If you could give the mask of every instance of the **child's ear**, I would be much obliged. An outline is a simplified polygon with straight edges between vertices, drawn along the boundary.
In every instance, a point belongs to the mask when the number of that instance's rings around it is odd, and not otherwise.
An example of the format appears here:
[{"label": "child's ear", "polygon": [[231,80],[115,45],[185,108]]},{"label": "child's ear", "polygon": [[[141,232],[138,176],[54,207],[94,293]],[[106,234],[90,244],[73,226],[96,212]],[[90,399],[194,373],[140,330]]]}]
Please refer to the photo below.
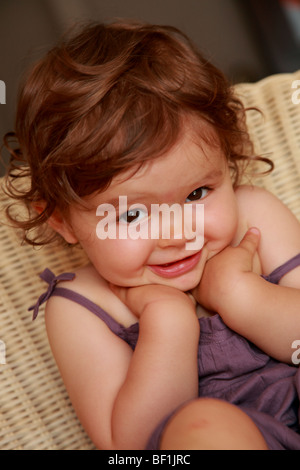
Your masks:
[{"label": "child's ear", "polygon": [[[72,229],[62,215],[59,210],[55,209],[55,210],[49,218],[47,222],[49,226],[63,237],[67,243],[74,244],[78,242],[78,241]],[[32,203],[32,207],[36,212],[40,214],[44,210],[45,206],[41,201],[37,203]]]}]

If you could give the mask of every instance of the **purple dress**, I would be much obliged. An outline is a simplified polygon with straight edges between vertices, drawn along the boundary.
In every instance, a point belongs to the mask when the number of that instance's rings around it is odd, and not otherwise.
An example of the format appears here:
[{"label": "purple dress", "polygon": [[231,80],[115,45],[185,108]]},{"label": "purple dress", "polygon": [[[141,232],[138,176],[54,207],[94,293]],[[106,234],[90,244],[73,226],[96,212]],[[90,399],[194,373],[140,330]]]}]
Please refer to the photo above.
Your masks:
[{"label": "purple dress", "polygon": [[[300,450],[300,371],[298,367],[279,362],[263,352],[250,342],[227,327],[216,313],[213,317],[200,317],[200,335],[198,351],[198,361],[199,381],[198,393],[199,397],[208,397],[222,399],[239,407],[253,420],[263,435],[270,450]],[[138,339],[139,329],[138,322],[126,328],[119,324],[100,307],[81,295],[67,288],[58,287],[57,283],[61,280],[73,280],[75,273],[66,273],[56,277],[48,268],[40,275],[49,285],[47,292],[40,297],[36,305],[30,308],[34,310],[33,316],[35,320],[40,305],[53,295],[62,296],[80,304],[91,311],[107,324],[111,331],[129,344],[134,349]],[[300,264],[300,253],[296,256],[264,278],[268,281],[277,284],[282,276]],[[146,449],[158,450],[160,437],[166,423],[176,410],[172,414],[166,417],[153,432]],[[295,339],[300,340],[300,331],[295,333]]]}]

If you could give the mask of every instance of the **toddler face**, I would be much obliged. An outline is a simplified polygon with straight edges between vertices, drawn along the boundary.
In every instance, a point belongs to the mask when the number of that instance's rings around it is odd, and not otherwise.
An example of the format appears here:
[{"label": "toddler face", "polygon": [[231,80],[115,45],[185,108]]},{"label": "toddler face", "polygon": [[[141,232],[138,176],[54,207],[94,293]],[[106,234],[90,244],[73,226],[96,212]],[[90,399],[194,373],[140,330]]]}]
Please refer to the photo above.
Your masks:
[{"label": "toddler face", "polygon": [[[116,285],[127,286],[135,286],[147,284],[162,284],[175,287],[184,291],[194,288],[199,283],[206,260],[216,254],[231,243],[237,228],[237,204],[226,160],[219,147],[201,141],[201,145],[197,144],[191,132],[187,132],[183,138],[165,155],[149,162],[131,176],[133,171],[116,176],[107,190],[89,197],[90,210],[85,212],[71,207],[70,219],[73,235],[86,252],[93,265],[102,277]],[[153,207],[164,204],[179,208],[189,206],[195,241],[191,240],[191,230],[185,230],[186,219],[171,216],[160,225],[155,233],[149,230]],[[99,228],[112,221],[115,216],[117,233],[121,230],[122,236],[111,236],[104,239],[99,239]],[[133,234],[145,229],[149,236],[136,238]],[[197,207],[200,203],[204,212],[204,239],[202,216],[198,221],[197,214],[203,214]],[[97,210],[99,208],[115,208],[111,213]],[[120,195],[127,203],[127,207],[120,206]]]}]

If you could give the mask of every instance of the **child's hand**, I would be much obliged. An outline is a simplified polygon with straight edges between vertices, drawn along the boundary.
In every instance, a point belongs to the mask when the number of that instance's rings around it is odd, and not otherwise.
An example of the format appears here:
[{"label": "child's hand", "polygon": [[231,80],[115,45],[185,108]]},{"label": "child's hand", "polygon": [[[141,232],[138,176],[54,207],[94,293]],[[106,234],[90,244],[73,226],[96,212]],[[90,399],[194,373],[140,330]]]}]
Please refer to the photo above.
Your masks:
[{"label": "child's hand", "polygon": [[259,243],[260,235],[258,230],[254,229],[249,229],[240,243],[237,247],[228,247],[210,259],[206,263],[202,277],[199,285],[193,290],[193,294],[197,301],[208,310],[221,314],[242,301],[239,297],[243,291],[240,287],[243,281],[247,282],[249,274],[253,274],[253,267],[254,257]]},{"label": "child's hand", "polygon": [[185,293],[175,288],[162,285],[153,285],[153,284],[134,287],[121,287],[110,284],[111,289],[133,313],[138,319],[148,307],[153,307],[156,303],[158,309],[165,310],[169,310],[174,305],[181,306],[183,310],[189,310],[195,312],[195,305],[189,296]]}]

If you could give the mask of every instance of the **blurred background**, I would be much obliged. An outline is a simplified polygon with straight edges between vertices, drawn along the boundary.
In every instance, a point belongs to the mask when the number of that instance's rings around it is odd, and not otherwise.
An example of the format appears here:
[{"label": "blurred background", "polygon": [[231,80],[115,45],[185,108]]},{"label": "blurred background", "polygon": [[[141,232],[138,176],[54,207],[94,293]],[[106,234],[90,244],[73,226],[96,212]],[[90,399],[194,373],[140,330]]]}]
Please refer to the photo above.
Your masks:
[{"label": "blurred background", "polygon": [[[77,21],[92,19],[107,22],[117,18],[126,18],[142,20],[152,23],[167,24],[178,27],[188,34],[206,56],[226,74],[233,83],[244,82],[252,82],[274,73],[287,73],[300,69],[300,0],[0,0],[0,141],[6,132],[13,130],[17,91],[20,78],[28,66],[47,51],[64,31]],[[8,158],[4,151],[4,159]]]}]

